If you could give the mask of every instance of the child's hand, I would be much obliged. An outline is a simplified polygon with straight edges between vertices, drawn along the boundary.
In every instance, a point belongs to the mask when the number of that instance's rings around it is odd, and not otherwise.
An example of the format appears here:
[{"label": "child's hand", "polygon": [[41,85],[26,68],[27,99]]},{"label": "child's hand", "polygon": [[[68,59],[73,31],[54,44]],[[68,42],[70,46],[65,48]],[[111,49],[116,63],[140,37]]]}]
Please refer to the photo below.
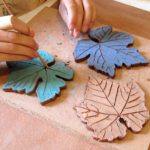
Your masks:
[{"label": "child's hand", "polygon": [[31,59],[37,56],[37,52],[38,46],[33,38],[34,34],[34,32],[24,23],[15,17],[10,17],[11,26],[6,27],[7,30],[9,27],[14,30],[12,31],[8,31],[3,27],[2,23],[4,23],[4,18],[6,21],[5,17],[0,17],[0,61],[9,61],[24,60]]},{"label": "child's hand", "polygon": [[96,16],[96,11],[95,6],[93,0],[61,0],[60,3],[59,10],[61,15],[63,19],[67,25],[71,35],[75,36],[73,37],[78,37],[81,31],[82,32],[86,32],[93,26]]}]

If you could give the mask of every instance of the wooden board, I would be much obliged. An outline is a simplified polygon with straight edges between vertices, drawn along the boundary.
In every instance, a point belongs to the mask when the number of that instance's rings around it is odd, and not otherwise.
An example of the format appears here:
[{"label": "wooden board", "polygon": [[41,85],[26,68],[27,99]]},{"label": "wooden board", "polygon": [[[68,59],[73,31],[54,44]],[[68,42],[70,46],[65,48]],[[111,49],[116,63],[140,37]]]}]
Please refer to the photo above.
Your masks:
[{"label": "wooden board", "polygon": [[[62,128],[68,132],[75,134],[81,137],[85,138],[90,142],[97,145],[101,148],[103,147],[108,149],[131,150],[135,149],[138,150],[147,150],[150,140],[150,122],[145,126],[141,133],[137,134],[129,133],[124,140],[119,141],[119,140],[112,143],[98,143],[92,139],[92,133],[87,131],[85,125],[81,123],[79,118],[76,116],[73,106],[77,103],[83,100],[83,97],[87,81],[90,74],[95,74],[95,72],[88,68],[85,62],[76,64],[73,57],[73,51],[76,41],[69,36],[68,31],[66,27],[63,23],[59,15],[57,10],[45,8],[42,12],[37,15],[29,24],[33,27],[36,33],[36,39],[40,46],[40,48],[45,50],[59,57],[55,59],[67,62],[70,61],[70,65],[75,71],[75,77],[73,82],[68,82],[67,89],[62,91],[60,96],[54,101],[42,107],[37,101],[37,97],[21,94],[11,93],[7,93],[1,90],[0,91],[0,100],[13,106],[19,109],[29,113],[35,116],[48,120],[51,124],[56,126]],[[150,93],[149,89],[150,85],[150,66],[145,67],[135,67],[129,70],[125,68],[121,69],[117,69],[116,76],[115,80],[127,80],[130,78],[134,79],[141,87],[145,91],[146,97],[146,105],[150,111]],[[138,47],[141,53],[150,61],[150,40],[139,36],[135,36],[135,47]],[[0,81],[1,87],[7,79],[8,71],[5,67],[5,65],[1,64],[1,76]],[[98,21],[97,24],[99,26],[101,25]]]}]

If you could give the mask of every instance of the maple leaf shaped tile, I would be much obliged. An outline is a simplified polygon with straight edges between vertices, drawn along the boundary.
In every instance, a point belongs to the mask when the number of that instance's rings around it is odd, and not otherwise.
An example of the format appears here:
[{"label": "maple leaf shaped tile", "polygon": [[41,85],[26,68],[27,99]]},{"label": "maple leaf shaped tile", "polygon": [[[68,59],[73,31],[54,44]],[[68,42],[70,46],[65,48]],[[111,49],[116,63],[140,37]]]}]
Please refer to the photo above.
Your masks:
[{"label": "maple leaf shaped tile", "polygon": [[11,72],[8,79],[7,83],[3,86],[3,89],[6,90],[11,89],[18,92],[25,91],[26,95],[30,93],[36,89],[36,93],[39,99],[39,103],[43,103],[54,98],[54,97],[60,93],[60,88],[64,88],[66,84],[64,80],[71,80],[73,77],[73,70],[70,68],[66,66],[64,62],[54,62],[54,56],[49,54],[49,53],[42,51],[44,50],[39,50],[38,52],[42,58],[46,61],[49,67],[45,68],[38,57],[30,61],[25,61],[9,62],[7,63],[9,67],[10,69],[11,67]]},{"label": "maple leaf shaped tile", "polygon": [[146,64],[148,63],[146,59],[142,56],[140,54],[137,49],[138,48],[129,48],[128,46],[132,44],[133,44],[133,37],[126,33],[112,31],[112,27],[108,26],[97,28],[96,29],[89,32],[89,35],[90,39],[83,39],[79,41],[78,42],[74,51],[74,56],[76,61],[81,61],[84,59],[88,59],[87,63],[90,67],[94,67],[97,70],[109,75],[110,77],[114,77],[115,73],[115,67],[122,67],[124,63],[125,67],[130,67],[134,65]]},{"label": "maple leaf shaped tile", "polygon": [[117,82],[107,79],[102,79],[99,77],[93,77],[93,76],[89,78],[89,79],[85,93],[85,98],[83,102],[76,106],[75,107],[77,114],[81,119],[83,122],[87,124],[87,128],[93,131],[94,133],[94,138],[99,141],[113,141],[113,140],[118,138],[120,139],[124,137],[127,133],[127,128],[131,129],[134,132],[140,132],[143,126],[149,118],[149,113],[145,105],[145,100],[144,93],[136,83],[132,81],[125,83],[121,82]]}]

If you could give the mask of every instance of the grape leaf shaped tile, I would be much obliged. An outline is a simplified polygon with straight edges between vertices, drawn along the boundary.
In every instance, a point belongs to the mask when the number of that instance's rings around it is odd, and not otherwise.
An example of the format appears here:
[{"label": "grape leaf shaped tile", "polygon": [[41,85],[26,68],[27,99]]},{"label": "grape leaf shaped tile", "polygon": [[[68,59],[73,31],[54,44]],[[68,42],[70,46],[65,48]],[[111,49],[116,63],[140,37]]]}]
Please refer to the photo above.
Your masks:
[{"label": "grape leaf shaped tile", "polygon": [[146,59],[139,53],[137,48],[129,48],[128,46],[132,44],[133,44],[133,37],[126,33],[121,32],[113,31],[111,26],[107,26],[103,27],[100,27],[90,31],[89,34],[90,39],[85,39],[79,40],[75,48],[74,52],[74,56],[76,61],[81,61],[88,58],[87,63],[90,67],[94,67],[97,70],[109,75],[110,77],[114,77],[115,75],[115,69],[117,65],[117,67],[121,67],[124,65],[128,68],[134,65],[146,64],[148,63]]},{"label": "grape leaf shaped tile", "polygon": [[3,86],[3,89],[6,90],[10,89],[14,91],[20,92],[25,91],[26,95],[32,92],[36,89],[36,93],[38,97],[40,103],[44,103],[48,101],[53,99],[54,97],[60,93],[60,89],[66,86],[66,84],[64,80],[71,80],[73,77],[73,70],[67,66],[66,66],[64,62],[55,62],[54,60],[54,56],[42,50],[37,51],[44,60],[45,60],[49,67],[47,68],[42,64],[39,58],[36,58],[30,61],[25,61],[9,62],[7,63],[9,68],[11,68],[11,72],[9,75],[7,83]]},{"label": "grape leaf shaped tile", "polygon": [[79,104],[75,106],[75,109],[77,114],[83,122],[87,124],[87,128],[93,131],[94,133],[93,138],[99,141],[112,141],[115,139],[120,139],[124,137],[127,133],[127,128],[131,129],[134,132],[140,132],[143,126],[149,118],[149,113],[145,105],[145,100],[144,93],[141,89],[138,84],[133,81],[126,82],[116,81],[116,82],[109,79],[102,79],[99,77],[91,76],[88,81],[85,93],[85,97],[84,101]]}]

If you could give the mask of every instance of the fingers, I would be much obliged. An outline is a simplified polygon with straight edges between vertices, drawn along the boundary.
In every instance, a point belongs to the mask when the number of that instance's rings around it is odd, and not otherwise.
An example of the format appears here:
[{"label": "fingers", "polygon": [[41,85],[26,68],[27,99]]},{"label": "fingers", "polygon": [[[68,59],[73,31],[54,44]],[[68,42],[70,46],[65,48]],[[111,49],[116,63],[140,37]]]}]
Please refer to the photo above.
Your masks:
[{"label": "fingers", "polygon": [[63,19],[67,25],[71,35],[75,36],[73,37],[78,37],[81,31],[82,32],[87,32],[94,24],[96,16],[96,11],[95,6],[93,0],[61,0],[59,9],[60,11],[60,13]]},{"label": "fingers", "polygon": [[30,60],[31,58],[25,56],[15,55],[11,54],[13,55],[8,54],[4,54],[0,53],[0,62],[5,61],[17,61],[26,60]]},{"label": "fingers", "polygon": [[[1,17],[0,20],[2,21],[4,20],[0,27],[0,61],[9,61],[20,60],[24,60],[31,59],[38,56],[37,53],[38,46],[34,39],[33,40],[34,33],[32,29],[26,24],[20,20],[13,16],[9,16],[7,17]],[[13,29],[16,31],[5,31],[12,29]]]},{"label": "fingers", "polygon": [[80,0],[76,0],[76,5],[77,15],[75,27],[74,32],[73,36],[74,34],[74,37],[78,37],[80,33],[82,26],[83,20],[84,16],[83,18],[84,13],[82,1]]},{"label": "fingers", "polygon": [[[34,34],[33,30],[29,28],[29,26],[15,17],[11,16],[10,16],[6,18],[4,16],[5,21],[2,26],[0,32],[0,61],[6,61],[23,60],[32,59],[38,56],[37,53],[38,45],[33,38]],[[6,30],[11,30],[9,29],[13,29],[16,31],[8,31]],[[2,19],[4,18],[0,18],[0,20]]]},{"label": "fingers", "polygon": [[94,23],[96,14],[95,8],[92,0],[83,0],[84,14],[84,18],[82,28],[82,32],[86,32],[91,28]]},{"label": "fingers", "polygon": [[61,4],[59,6],[59,12],[63,20],[66,24],[68,27],[69,29],[68,19],[68,15],[67,10],[65,5],[61,0]]},{"label": "fingers", "polygon": [[34,33],[32,29],[30,29],[30,27],[28,25],[17,18],[13,16],[11,17],[11,21],[13,28],[14,29],[19,32],[26,35],[34,36]]},{"label": "fingers", "polygon": [[11,31],[7,32],[9,31],[0,30],[0,40],[1,42],[5,42],[17,44],[32,48],[33,49],[37,50],[38,48],[38,46],[34,39],[30,36],[29,36],[15,32],[9,32]]},{"label": "fingers", "polygon": [[32,29],[26,24],[17,18],[13,16],[2,16],[4,17],[0,17],[0,23],[1,21],[0,25],[0,29],[3,30],[11,30],[13,29],[23,34],[31,36],[34,36],[34,33]]},{"label": "fingers", "polygon": [[91,2],[93,9],[93,11],[91,21],[89,28],[92,28],[95,22],[96,16],[96,11],[95,4],[92,2],[94,1]]},{"label": "fingers", "polygon": [[76,25],[77,15],[76,11],[77,13],[77,9],[76,4],[74,0],[66,0],[65,3],[65,5],[67,10],[68,18],[68,27],[71,35],[72,34],[73,34],[74,29]]},{"label": "fingers", "polygon": [[79,36],[80,31],[81,29],[83,17],[83,10],[82,1],[80,0],[62,0],[60,4],[59,11],[60,9],[60,13],[63,19],[67,25],[69,30],[70,34],[71,35],[75,37]]},{"label": "fingers", "polygon": [[11,58],[11,55],[20,56],[26,58],[31,59],[35,57],[37,57],[37,51],[36,51],[33,49],[29,47],[27,47],[20,45],[14,44],[12,43],[0,42],[0,55],[3,54],[10,55]]}]

